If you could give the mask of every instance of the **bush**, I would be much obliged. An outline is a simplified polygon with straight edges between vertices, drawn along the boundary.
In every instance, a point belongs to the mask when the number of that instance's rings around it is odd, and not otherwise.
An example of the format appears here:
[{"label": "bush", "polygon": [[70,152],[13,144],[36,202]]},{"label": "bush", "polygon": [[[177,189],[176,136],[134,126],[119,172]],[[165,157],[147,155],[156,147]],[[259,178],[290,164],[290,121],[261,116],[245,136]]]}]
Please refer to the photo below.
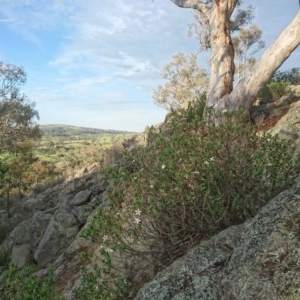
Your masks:
[{"label": "bush", "polygon": [[122,166],[110,170],[109,174],[114,182],[110,195],[111,207],[100,209],[84,232],[85,237],[102,240],[103,244],[110,249],[132,252],[132,255],[141,255],[142,249],[147,257],[152,256],[152,262],[159,270],[187,252],[192,246],[231,225],[241,223],[252,216],[275,195],[292,184],[294,178],[300,173],[300,157],[294,157],[290,143],[275,136],[266,135],[262,137],[257,136],[254,128],[244,118],[242,114],[227,115],[227,121],[217,127],[211,122],[202,120],[203,104],[196,107],[190,107],[187,112],[179,111],[173,113],[159,133],[154,130],[150,131],[147,146],[143,148],[138,148],[128,153]]},{"label": "bush", "polygon": [[0,249],[0,269],[4,270],[8,268],[11,261],[11,248],[7,246],[2,246]]},{"label": "bush", "polygon": [[23,271],[19,271],[15,267],[11,265],[3,274],[1,277],[1,282],[0,289],[1,299],[6,300],[33,300],[31,299],[40,300],[61,300],[64,298],[56,296],[54,289],[55,277],[52,270],[50,270],[47,276],[42,279],[37,278],[34,274],[34,267],[28,267]]},{"label": "bush", "polygon": [[287,89],[287,88],[290,84],[289,82],[284,80],[285,81],[272,81],[264,87],[260,93],[260,97],[264,99],[262,100],[267,100],[268,102],[272,102],[277,100],[281,98],[286,93]]},{"label": "bush", "polygon": [[259,97],[263,99],[264,102],[270,102],[275,101],[282,97],[286,92],[287,91],[287,87],[291,85],[299,85],[300,83],[300,68],[292,68],[292,69],[284,71],[278,71],[274,74],[269,83],[264,86],[259,95]]},{"label": "bush", "polygon": [[289,84],[298,85],[300,84],[300,68],[292,68],[292,69],[284,71],[277,71],[273,77],[273,81],[279,82],[281,81],[285,81],[289,83]]},{"label": "bush", "polygon": [[0,244],[6,239],[9,233],[9,230],[8,226],[4,225],[0,225]]}]

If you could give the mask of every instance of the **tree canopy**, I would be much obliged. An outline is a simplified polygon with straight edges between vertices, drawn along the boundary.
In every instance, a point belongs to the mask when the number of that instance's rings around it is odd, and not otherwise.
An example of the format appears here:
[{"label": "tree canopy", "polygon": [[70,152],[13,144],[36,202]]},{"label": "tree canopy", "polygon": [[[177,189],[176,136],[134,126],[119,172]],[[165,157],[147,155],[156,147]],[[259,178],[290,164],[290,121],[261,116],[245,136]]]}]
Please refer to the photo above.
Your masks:
[{"label": "tree canopy", "polygon": [[197,56],[193,54],[187,55],[179,53],[174,55],[170,63],[167,64],[163,69],[162,76],[165,81],[165,85],[160,85],[154,92],[154,101],[159,105],[169,110],[185,107],[189,103],[193,103],[198,100],[201,95],[207,90],[208,78],[206,71],[198,64]]},{"label": "tree canopy", "polygon": [[0,193],[5,196],[8,216],[10,215],[10,193],[13,188],[17,188],[20,192],[23,187],[23,175],[33,161],[33,156],[34,142],[41,137],[41,133],[37,124],[38,114],[34,107],[34,103],[29,101],[24,94],[21,93],[21,87],[26,81],[26,74],[23,68],[10,64],[0,62]]},{"label": "tree canopy", "polygon": [[20,89],[22,85],[26,82],[26,74],[23,68],[10,64],[0,62],[0,152],[6,151],[16,153],[20,151],[22,147],[21,145],[27,140],[34,140],[40,137],[40,132],[36,122],[38,119],[38,112],[34,109],[34,104],[28,100],[24,94],[21,94]]}]

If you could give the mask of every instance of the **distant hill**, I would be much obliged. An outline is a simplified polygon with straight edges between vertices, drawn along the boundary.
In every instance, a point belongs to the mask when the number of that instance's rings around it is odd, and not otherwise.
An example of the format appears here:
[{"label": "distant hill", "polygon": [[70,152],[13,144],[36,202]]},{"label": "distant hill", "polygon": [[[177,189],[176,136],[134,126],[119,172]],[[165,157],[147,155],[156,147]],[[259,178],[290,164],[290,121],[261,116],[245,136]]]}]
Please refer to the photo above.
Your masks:
[{"label": "distant hill", "polygon": [[59,137],[80,136],[95,135],[110,134],[127,134],[131,132],[121,131],[116,130],[104,129],[90,128],[73,126],[69,125],[55,124],[50,124],[48,125],[41,125],[39,126],[42,131],[44,136],[47,137]]}]

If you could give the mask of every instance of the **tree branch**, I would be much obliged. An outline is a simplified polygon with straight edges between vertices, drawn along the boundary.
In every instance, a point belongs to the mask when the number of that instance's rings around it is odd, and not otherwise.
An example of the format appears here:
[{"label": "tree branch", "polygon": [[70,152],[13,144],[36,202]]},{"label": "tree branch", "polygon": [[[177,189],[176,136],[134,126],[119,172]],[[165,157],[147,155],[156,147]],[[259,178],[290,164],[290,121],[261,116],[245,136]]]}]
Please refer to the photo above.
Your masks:
[{"label": "tree branch", "polygon": [[[267,83],[278,68],[283,64],[293,51],[297,48],[300,43],[300,10],[293,20],[279,36],[275,42],[266,50],[261,59],[257,61],[251,73],[240,81],[234,89],[230,96],[234,99],[238,99],[238,107],[248,109],[262,87]],[[236,105],[233,100],[232,104]]]},{"label": "tree branch", "polygon": [[170,0],[177,6],[183,8],[188,8],[195,9],[199,11],[207,10],[207,8],[211,8],[207,5],[212,3],[212,0]]}]

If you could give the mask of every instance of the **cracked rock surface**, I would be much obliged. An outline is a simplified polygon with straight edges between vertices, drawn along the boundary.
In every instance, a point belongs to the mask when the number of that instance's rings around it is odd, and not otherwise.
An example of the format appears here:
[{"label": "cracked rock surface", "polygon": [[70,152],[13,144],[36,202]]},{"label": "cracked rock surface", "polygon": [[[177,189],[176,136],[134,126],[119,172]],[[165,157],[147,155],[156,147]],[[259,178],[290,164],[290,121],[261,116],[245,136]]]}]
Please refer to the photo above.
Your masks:
[{"label": "cracked rock surface", "polygon": [[42,268],[54,262],[65,249],[68,248],[96,207],[106,200],[105,191],[108,184],[99,173],[92,173],[85,176],[71,180],[67,183],[63,183],[47,189],[37,195],[33,195],[24,201],[22,211],[25,212],[22,217],[26,216],[26,218],[16,226],[10,234],[12,250],[12,261],[18,268],[22,268],[28,264],[33,262]]},{"label": "cracked rock surface", "polygon": [[171,299],[176,300],[193,299],[256,300],[293,300],[300,299],[300,178],[298,178],[294,186],[288,190],[281,193],[260,210],[254,218],[240,225],[230,227],[208,240],[201,243],[156,276],[154,280],[148,283],[140,290],[135,299],[140,300],[166,300]]}]

